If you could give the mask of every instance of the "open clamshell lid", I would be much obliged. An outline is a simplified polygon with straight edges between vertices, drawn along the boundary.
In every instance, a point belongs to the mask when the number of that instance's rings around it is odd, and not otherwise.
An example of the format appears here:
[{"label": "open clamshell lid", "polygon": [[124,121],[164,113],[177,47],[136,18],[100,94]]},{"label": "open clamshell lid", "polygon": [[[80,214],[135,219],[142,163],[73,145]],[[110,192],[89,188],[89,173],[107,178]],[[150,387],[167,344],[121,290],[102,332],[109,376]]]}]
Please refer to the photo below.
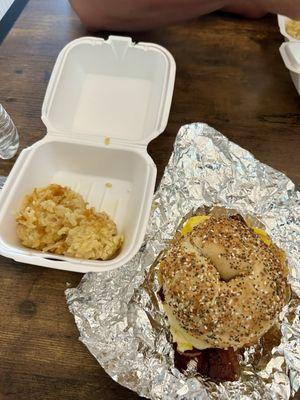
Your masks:
[{"label": "open clamshell lid", "polygon": [[173,91],[175,75],[175,63],[171,54],[165,49],[160,46],[149,43],[133,43],[131,39],[126,37],[110,36],[107,40],[91,37],[84,37],[71,42],[62,50],[56,62],[47,90],[42,110],[42,119],[47,128],[49,134],[60,134],[66,137],[79,138],[83,140],[97,140],[107,137],[117,141],[145,145],[165,130],[168,119]]}]

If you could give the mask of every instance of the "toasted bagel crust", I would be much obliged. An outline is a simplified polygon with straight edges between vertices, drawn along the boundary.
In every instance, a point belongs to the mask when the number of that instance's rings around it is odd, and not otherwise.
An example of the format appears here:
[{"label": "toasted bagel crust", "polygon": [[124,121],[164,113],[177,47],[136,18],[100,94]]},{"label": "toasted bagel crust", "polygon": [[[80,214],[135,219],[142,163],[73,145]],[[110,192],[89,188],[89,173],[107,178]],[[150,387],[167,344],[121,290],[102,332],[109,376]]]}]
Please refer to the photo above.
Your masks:
[{"label": "toasted bagel crust", "polygon": [[287,290],[286,265],[277,248],[273,244],[269,246],[263,242],[245,222],[240,216],[226,217],[212,217],[197,226],[189,233],[174,240],[161,265],[161,271],[165,301],[169,309],[178,323],[188,334],[214,348],[232,348],[237,349],[247,345],[255,344],[271,327],[285,303]]}]

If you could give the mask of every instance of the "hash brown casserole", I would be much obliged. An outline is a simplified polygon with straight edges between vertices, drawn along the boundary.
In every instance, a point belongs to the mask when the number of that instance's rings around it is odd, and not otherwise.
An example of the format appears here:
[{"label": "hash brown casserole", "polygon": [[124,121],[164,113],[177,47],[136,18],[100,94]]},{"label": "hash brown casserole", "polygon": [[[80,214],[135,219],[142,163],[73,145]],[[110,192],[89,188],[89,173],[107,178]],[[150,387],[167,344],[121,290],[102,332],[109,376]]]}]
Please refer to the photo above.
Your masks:
[{"label": "hash brown casserole", "polygon": [[291,36],[298,40],[300,40],[300,21],[290,20],[289,20],[286,25],[286,32]]},{"label": "hash brown casserole", "polygon": [[122,245],[123,241],[122,235],[118,234],[117,227],[113,220],[104,212],[96,212],[94,208],[89,208],[82,196],[69,188],[55,184],[51,184],[43,188],[35,188],[31,194],[26,196],[21,208],[16,217],[17,227],[17,234],[22,244],[27,247],[45,252],[85,259],[106,260],[114,258],[118,253]]}]

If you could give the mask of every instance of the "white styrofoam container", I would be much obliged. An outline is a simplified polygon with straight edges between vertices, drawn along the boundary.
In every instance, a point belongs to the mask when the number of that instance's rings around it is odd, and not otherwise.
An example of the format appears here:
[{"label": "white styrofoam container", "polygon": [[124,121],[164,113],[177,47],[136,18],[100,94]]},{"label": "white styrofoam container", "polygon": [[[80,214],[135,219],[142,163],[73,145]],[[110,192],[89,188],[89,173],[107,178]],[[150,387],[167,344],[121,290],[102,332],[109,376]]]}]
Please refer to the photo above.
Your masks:
[{"label": "white styrofoam container", "polygon": [[286,29],[286,25],[289,20],[291,20],[291,19],[287,17],[282,15],[278,15],[278,23],[281,34],[282,34],[287,42],[291,41],[292,42],[300,42],[300,41],[287,33]]},{"label": "white styrofoam container", "polygon": [[292,79],[299,94],[300,94],[300,42],[287,42],[282,44],[280,48],[280,52],[286,67],[287,67],[290,72]]},{"label": "white styrofoam container", "polygon": [[[107,40],[91,37],[84,37],[69,43],[59,54],[48,85],[42,109],[42,119],[47,129],[47,134],[43,139],[21,152],[3,188],[0,199],[0,254],[20,262],[48,267],[79,272],[106,271],[120,267],[134,256],[142,244],[150,212],[156,177],[156,166],[147,152],[147,146],[150,141],[164,131],[168,120],[173,91],[175,75],[175,62],[171,54],[165,49],[155,44],[147,43],[134,44],[130,38],[111,36]],[[92,261],[60,256],[24,248],[17,239],[15,217],[25,195],[37,187],[45,186],[51,183],[56,183],[68,186],[82,194],[87,201],[99,211],[107,211],[117,224],[119,231],[124,234],[125,240],[120,254],[111,261]],[[113,184],[111,188],[107,188],[107,183]]]}]

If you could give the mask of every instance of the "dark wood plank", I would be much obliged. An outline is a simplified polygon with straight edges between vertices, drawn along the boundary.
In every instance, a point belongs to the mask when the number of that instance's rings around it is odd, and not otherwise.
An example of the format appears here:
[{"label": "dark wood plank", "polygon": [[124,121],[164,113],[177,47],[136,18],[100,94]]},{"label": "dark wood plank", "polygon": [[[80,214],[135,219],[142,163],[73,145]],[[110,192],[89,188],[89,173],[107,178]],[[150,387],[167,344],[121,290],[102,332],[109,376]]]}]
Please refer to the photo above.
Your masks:
[{"label": "dark wood plank", "polygon": [[[277,28],[275,17],[268,17],[260,21],[249,21],[220,14],[216,14],[190,22],[145,33],[131,35],[136,40],[156,42],[170,49],[177,62],[177,77],[170,119],[166,131],[149,145],[149,151],[158,167],[159,179],[171,153],[175,135],[182,124],[198,121],[207,122],[218,129],[232,140],[254,153],[256,157],[274,167],[287,173],[295,182],[300,183],[300,141],[299,136],[300,120],[299,97],[280,58],[278,49],[282,39]],[[137,395],[119,386],[112,381],[78,340],[78,333],[71,315],[67,309],[64,294],[67,282],[73,287],[80,281],[81,275],[19,264],[0,257],[0,297],[2,304],[2,316],[0,320],[0,399],[13,400],[24,398],[29,400],[86,399],[137,399]],[[54,62],[61,48],[71,40],[87,34],[65,0],[30,0],[24,11],[1,46],[0,57],[0,76],[1,102],[11,114],[20,132],[22,148],[29,146],[45,134],[45,128],[40,119],[42,102]],[[0,174],[8,174],[15,160],[0,161]]]},{"label": "dark wood plank", "polygon": [[13,26],[15,22],[23,10],[29,0],[14,0],[13,2],[5,14],[0,21],[0,45],[6,36]]}]

